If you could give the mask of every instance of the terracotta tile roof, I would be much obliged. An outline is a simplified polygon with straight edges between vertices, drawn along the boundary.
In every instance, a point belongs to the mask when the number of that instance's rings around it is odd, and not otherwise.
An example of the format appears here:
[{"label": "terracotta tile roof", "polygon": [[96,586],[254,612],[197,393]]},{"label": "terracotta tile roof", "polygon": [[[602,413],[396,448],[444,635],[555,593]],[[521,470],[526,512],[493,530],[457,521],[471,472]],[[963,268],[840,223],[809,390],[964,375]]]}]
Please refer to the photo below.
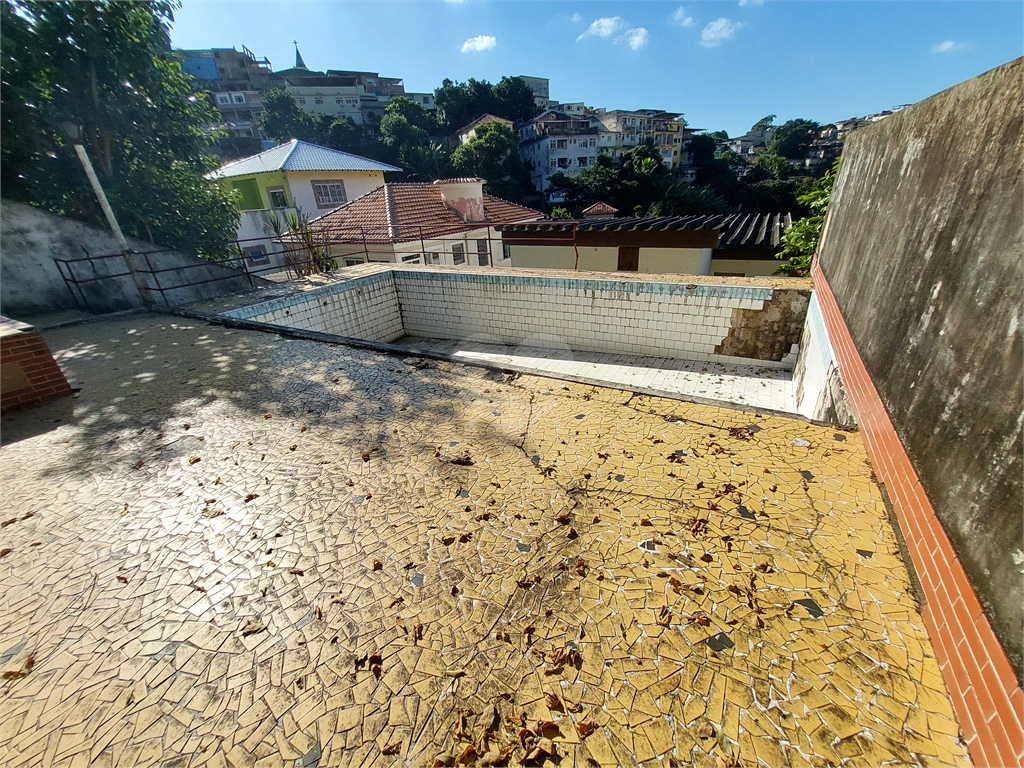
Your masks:
[{"label": "terracotta tile roof", "polygon": [[606,214],[613,215],[618,212],[618,209],[602,202],[598,202],[587,208],[582,211],[583,215],[596,214]]},{"label": "terracotta tile roof", "polygon": [[543,217],[542,213],[483,193],[485,222],[466,222],[442,201],[440,187],[434,183],[388,183],[337,208],[312,222],[310,227],[319,239],[336,243],[387,243],[406,242],[422,238],[434,238],[495,225],[535,220]]}]

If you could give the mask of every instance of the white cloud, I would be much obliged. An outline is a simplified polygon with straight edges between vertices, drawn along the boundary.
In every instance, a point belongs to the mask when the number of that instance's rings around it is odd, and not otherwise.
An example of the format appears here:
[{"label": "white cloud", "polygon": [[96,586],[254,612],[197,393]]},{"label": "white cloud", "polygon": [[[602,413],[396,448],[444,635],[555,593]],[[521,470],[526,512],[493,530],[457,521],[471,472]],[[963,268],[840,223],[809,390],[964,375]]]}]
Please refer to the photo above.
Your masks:
[{"label": "white cloud", "polygon": [[932,47],[932,53],[938,53],[942,54],[960,50],[966,47],[965,43],[958,42],[951,40],[946,40]]},{"label": "white cloud", "polygon": [[724,17],[722,17],[710,23],[702,30],[700,40],[701,45],[708,48],[717,47],[723,43],[733,38],[742,24]]},{"label": "white cloud", "polygon": [[577,23],[581,21],[583,17],[578,13],[574,13],[570,20],[574,23]]},{"label": "white cloud", "polygon": [[587,30],[577,37],[577,42],[587,37],[594,36],[605,38],[610,36],[618,32],[627,26],[624,20],[620,17],[604,17],[597,19],[591,23]]},{"label": "white cloud", "polygon": [[462,46],[461,50],[463,53],[470,52],[479,52],[493,49],[496,45],[496,37],[488,35],[479,35],[474,37],[467,39]]},{"label": "white cloud", "polygon": [[647,29],[641,27],[628,30],[617,38],[614,42],[628,45],[633,50],[637,50],[645,46],[649,41],[649,34]]},{"label": "white cloud", "polygon": [[672,18],[673,22],[683,27],[689,27],[693,25],[694,21],[692,17],[686,14],[684,7],[680,6],[674,11]]},{"label": "white cloud", "polygon": [[764,0],[739,0],[738,5],[742,7],[749,5],[763,5]]}]

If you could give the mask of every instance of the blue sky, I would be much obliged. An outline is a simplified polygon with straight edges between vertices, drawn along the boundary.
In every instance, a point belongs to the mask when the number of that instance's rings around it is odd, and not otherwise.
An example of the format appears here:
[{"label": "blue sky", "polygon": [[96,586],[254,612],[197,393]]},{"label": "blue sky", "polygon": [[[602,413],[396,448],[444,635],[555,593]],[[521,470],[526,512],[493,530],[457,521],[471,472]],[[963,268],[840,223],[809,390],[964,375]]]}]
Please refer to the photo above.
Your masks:
[{"label": "blue sky", "polygon": [[683,113],[691,126],[738,135],[763,116],[774,113],[778,122],[800,117],[825,123],[876,112],[897,104],[912,103],[1024,54],[1024,4],[1017,2],[789,2],[770,0],[734,0],[730,2],[553,2],[497,0],[363,1],[184,0],[171,31],[176,48],[247,47],[280,70],[293,65],[295,39],[309,68],[369,70],[404,79],[407,91],[432,91],[444,78],[497,80],[504,75],[533,75],[551,79],[551,98],[621,109],[656,108]]}]

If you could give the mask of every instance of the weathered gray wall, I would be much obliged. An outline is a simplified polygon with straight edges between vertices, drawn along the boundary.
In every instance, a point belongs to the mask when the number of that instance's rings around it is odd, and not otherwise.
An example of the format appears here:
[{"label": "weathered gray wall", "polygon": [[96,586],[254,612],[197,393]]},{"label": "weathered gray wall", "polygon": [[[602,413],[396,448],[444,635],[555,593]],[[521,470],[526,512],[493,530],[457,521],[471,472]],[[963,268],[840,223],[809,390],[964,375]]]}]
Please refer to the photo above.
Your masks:
[{"label": "weathered gray wall", "polygon": [[[87,255],[99,256],[117,253],[121,247],[110,232],[85,223],[57,216],[30,206],[5,200],[0,203],[0,304],[6,314],[23,317],[80,307],[58,270],[53,258],[81,258]],[[176,285],[219,277],[231,278],[208,284],[170,292],[167,297],[172,304],[181,304],[250,289],[249,280],[230,268],[171,251],[166,251],[152,257],[154,269],[177,268],[159,275],[161,285]],[[143,301],[132,278],[128,276],[82,284],[92,312],[108,312],[143,306]],[[127,271],[123,260],[113,259],[100,262],[75,264],[75,273],[79,278],[115,274]],[[128,238],[129,247],[139,251],[155,250],[152,244]],[[252,278],[255,285],[266,285],[268,281]],[[190,265],[198,265],[193,269],[180,269]],[[147,276],[147,284],[152,285],[152,279]]]},{"label": "weathered gray wall", "polygon": [[931,501],[1010,657],[1020,660],[1024,594],[1021,562],[1024,382],[1024,350],[1021,331],[1024,242],[1024,96],[1024,60],[1018,59],[941,93],[876,124],[853,133],[847,141],[818,258],[860,354]]}]

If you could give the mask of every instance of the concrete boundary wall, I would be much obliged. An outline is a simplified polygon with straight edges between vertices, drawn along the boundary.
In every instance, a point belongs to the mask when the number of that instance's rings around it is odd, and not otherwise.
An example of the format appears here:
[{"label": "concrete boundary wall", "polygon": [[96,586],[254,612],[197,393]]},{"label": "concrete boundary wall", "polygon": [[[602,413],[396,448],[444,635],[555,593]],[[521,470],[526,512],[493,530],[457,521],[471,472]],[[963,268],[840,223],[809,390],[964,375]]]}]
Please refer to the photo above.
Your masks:
[{"label": "concrete boundary wall", "polygon": [[853,134],[848,139],[817,258],[860,355],[927,494],[1007,652],[1019,666],[1024,658],[1024,518],[1024,345],[1021,289],[1024,273],[1024,58],[1016,60],[947,90]]},{"label": "concrete boundary wall", "polygon": [[885,486],[925,598],[922,615],[974,765],[995,768],[1024,764],[1024,696],[1014,668],[1000,644],[914,468],[852,338],[826,279],[816,263],[812,272],[824,322],[845,380],[867,453],[879,482]]}]

